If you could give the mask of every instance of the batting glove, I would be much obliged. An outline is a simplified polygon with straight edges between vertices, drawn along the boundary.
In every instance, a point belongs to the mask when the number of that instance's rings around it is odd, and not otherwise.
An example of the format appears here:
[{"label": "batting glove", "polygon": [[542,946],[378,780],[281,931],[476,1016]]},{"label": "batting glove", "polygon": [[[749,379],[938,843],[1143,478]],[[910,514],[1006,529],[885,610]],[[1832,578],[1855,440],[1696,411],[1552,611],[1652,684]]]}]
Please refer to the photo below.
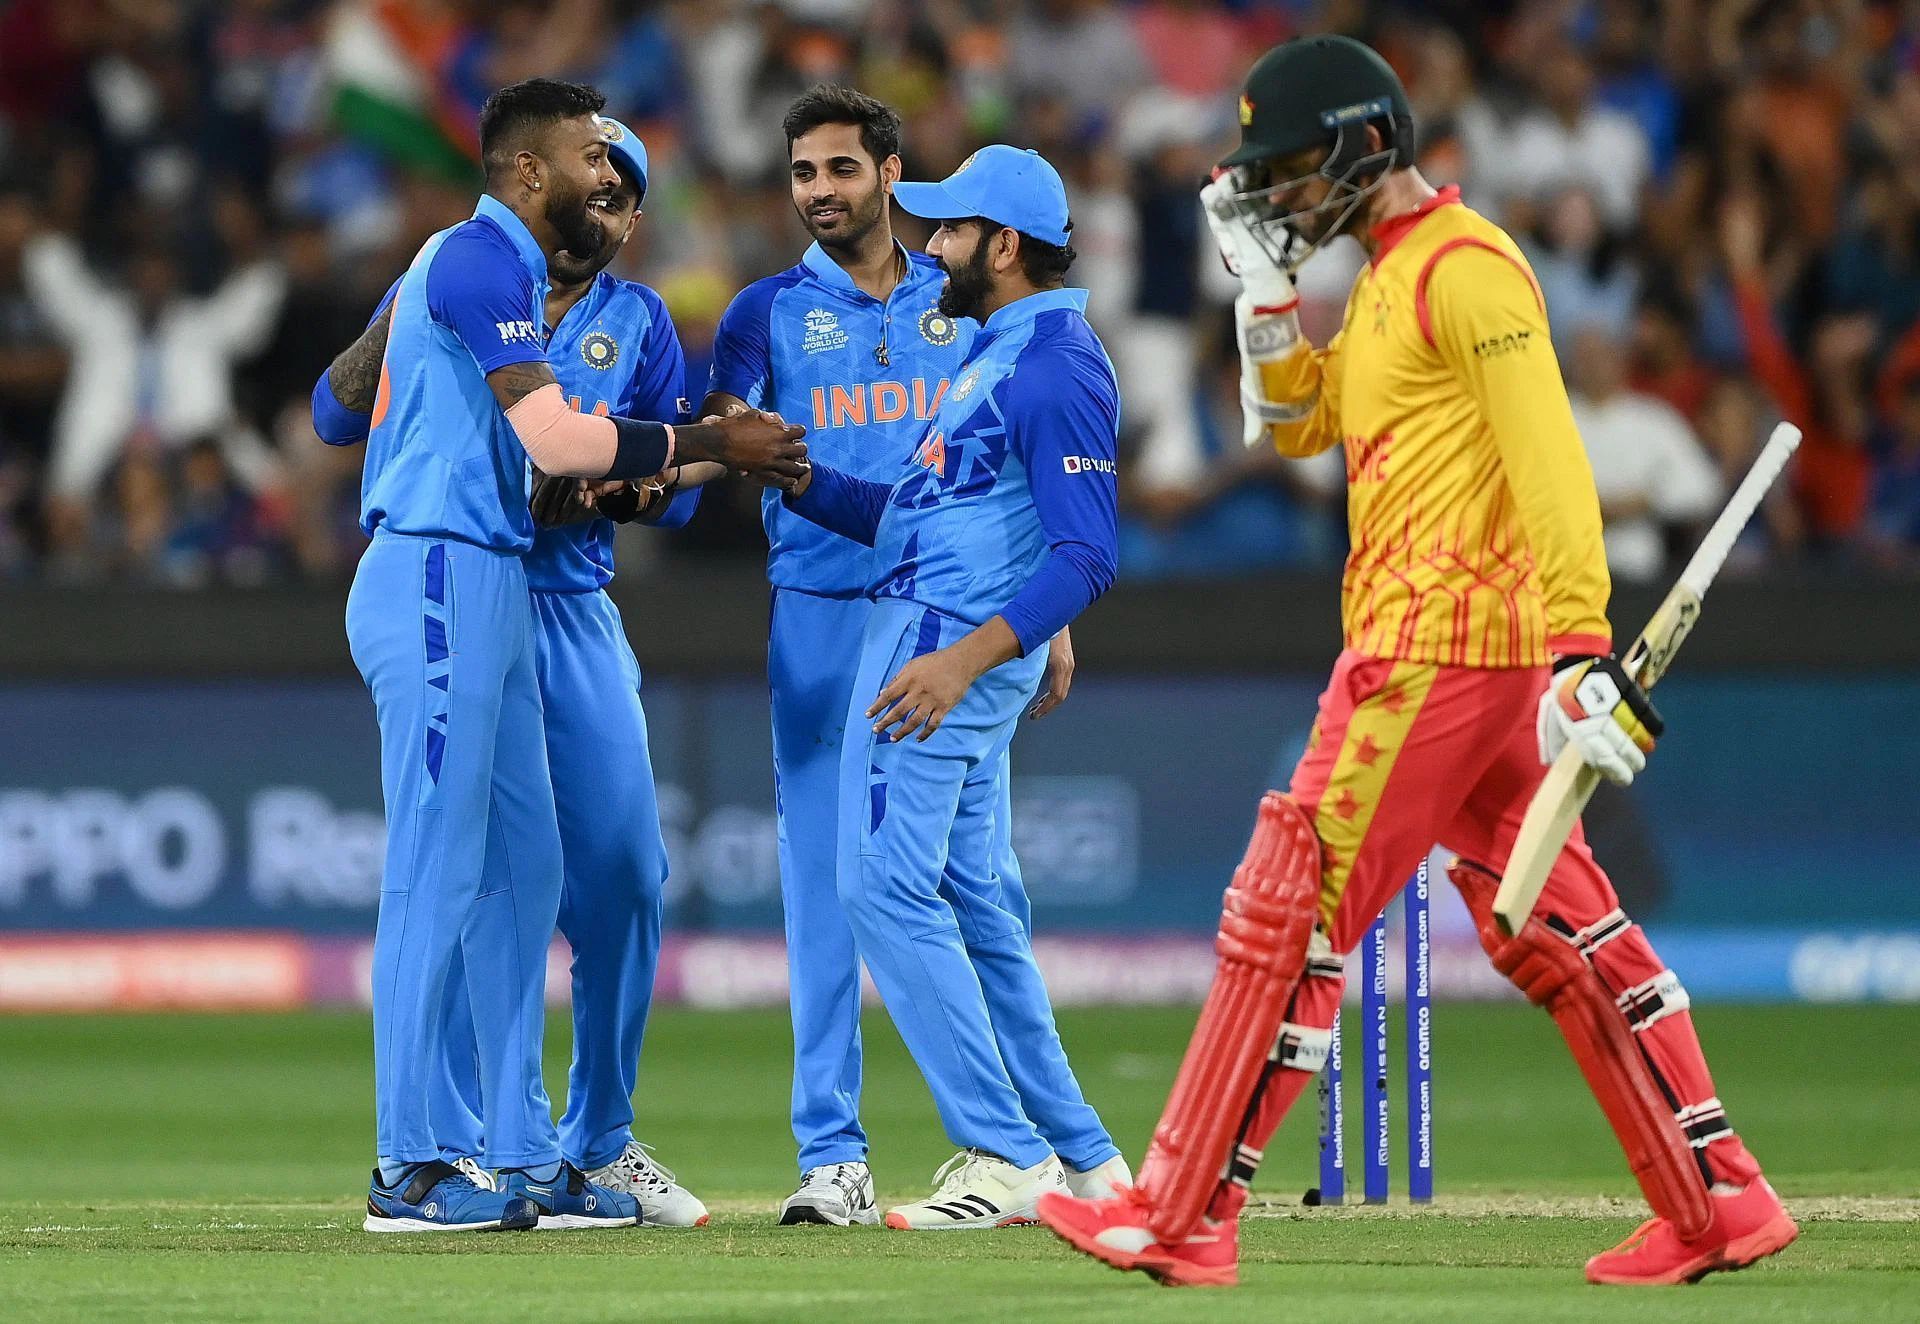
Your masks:
[{"label": "batting glove", "polygon": [[1583,760],[1613,783],[1628,786],[1642,769],[1665,725],[1647,694],[1629,677],[1614,656],[1572,655],[1555,661],[1552,683],[1539,701],[1536,730],[1541,762],[1551,765],[1569,742],[1578,749]]},{"label": "batting glove", "polygon": [[1278,265],[1255,235],[1241,208],[1231,201],[1232,187],[1228,176],[1222,175],[1201,189],[1200,198],[1207,223],[1226,267],[1243,282],[1243,299],[1254,313],[1264,314],[1291,310],[1299,301],[1290,270]]}]

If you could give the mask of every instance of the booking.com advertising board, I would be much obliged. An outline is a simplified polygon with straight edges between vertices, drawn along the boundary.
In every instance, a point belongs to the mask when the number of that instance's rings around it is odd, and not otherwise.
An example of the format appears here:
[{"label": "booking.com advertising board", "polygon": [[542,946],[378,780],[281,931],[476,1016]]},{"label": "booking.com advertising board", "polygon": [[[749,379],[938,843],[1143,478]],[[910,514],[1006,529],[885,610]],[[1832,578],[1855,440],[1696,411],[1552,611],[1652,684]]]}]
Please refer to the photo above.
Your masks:
[{"label": "booking.com advertising board", "polygon": [[[0,697],[8,753],[0,768],[0,1007],[270,1006],[362,1001],[383,857],[375,730],[366,693],[352,682],[10,686]],[[1588,829],[1625,900],[1699,999],[1920,1000],[1920,796],[1920,681],[1676,678],[1660,690],[1672,733],[1630,794],[1602,789]],[[1317,688],[1312,679],[1103,679],[1088,670],[1061,711],[1025,727],[1015,745],[1015,843],[1034,902],[1036,944],[1059,1001],[1185,1001],[1205,993],[1219,895],[1241,854],[1261,789],[1281,784],[1305,739]],[[660,996],[706,1006],[779,1002],[786,988],[764,684],[671,678],[648,682],[646,698],[672,868]],[[1434,973],[1440,996],[1501,995],[1456,898],[1436,885]],[[556,945],[551,989],[564,998],[564,948]]]}]

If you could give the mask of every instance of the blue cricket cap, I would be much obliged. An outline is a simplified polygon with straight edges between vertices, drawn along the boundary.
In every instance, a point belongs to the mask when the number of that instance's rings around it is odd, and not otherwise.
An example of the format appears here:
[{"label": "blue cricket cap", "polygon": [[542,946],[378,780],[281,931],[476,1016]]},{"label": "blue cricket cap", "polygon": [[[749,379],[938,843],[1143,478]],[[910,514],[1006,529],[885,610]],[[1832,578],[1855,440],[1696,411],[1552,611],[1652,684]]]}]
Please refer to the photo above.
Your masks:
[{"label": "blue cricket cap", "polygon": [[644,142],[621,122],[603,114],[595,117],[599,124],[617,173],[635,183],[642,203],[648,190],[649,158]]},{"label": "blue cricket cap", "polygon": [[1064,185],[1058,172],[1037,151],[996,144],[976,150],[946,180],[939,182],[902,182],[895,185],[894,197],[907,213],[926,219],[942,221],[980,216],[1046,243],[1064,247],[1068,241],[1069,210]]}]

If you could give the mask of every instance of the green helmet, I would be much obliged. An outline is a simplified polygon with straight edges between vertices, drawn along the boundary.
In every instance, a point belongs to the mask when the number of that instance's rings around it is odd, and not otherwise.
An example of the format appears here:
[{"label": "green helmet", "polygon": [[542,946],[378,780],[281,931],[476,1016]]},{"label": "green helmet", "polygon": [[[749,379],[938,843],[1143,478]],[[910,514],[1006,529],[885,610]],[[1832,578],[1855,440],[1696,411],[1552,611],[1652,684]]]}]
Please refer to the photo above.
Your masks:
[{"label": "green helmet", "polygon": [[[1232,179],[1229,199],[1277,261],[1295,267],[1330,236],[1340,232],[1389,172],[1411,161],[1414,132],[1413,112],[1401,81],[1380,54],[1359,41],[1340,35],[1321,35],[1294,39],[1270,50],[1251,68],[1239,102],[1242,145],[1219,164]],[[1318,175],[1334,185],[1325,200],[1311,207],[1283,212],[1280,200]],[[1281,160],[1322,146],[1330,152],[1315,172],[1282,179],[1275,167]],[[1381,150],[1371,151],[1365,130],[1370,123],[1380,129]]]}]

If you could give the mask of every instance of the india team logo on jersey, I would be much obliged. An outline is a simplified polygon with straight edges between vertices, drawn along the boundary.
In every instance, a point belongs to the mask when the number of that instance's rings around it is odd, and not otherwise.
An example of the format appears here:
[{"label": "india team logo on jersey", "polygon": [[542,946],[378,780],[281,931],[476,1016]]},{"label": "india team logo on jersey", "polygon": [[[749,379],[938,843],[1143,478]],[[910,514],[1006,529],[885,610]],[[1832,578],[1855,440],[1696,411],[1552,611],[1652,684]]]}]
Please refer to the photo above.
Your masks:
[{"label": "india team logo on jersey", "polygon": [[603,371],[610,369],[618,362],[620,356],[618,343],[606,332],[596,331],[585,336],[581,345],[581,357],[591,368]]},{"label": "india team logo on jersey", "polygon": [[803,351],[810,354],[842,348],[849,342],[849,336],[839,325],[837,317],[833,312],[820,308],[813,308],[804,315]]},{"label": "india team logo on jersey", "polygon": [[957,340],[959,328],[954,320],[941,313],[936,306],[923,311],[918,323],[919,331],[928,342],[939,347],[951,346]]},{"label": "india team logo on jersey", "polygon": [[952,392],[952,398],[957,401],[967,398],[978,384],[980,372],[976,367],[963,376],[954,386]]}]

